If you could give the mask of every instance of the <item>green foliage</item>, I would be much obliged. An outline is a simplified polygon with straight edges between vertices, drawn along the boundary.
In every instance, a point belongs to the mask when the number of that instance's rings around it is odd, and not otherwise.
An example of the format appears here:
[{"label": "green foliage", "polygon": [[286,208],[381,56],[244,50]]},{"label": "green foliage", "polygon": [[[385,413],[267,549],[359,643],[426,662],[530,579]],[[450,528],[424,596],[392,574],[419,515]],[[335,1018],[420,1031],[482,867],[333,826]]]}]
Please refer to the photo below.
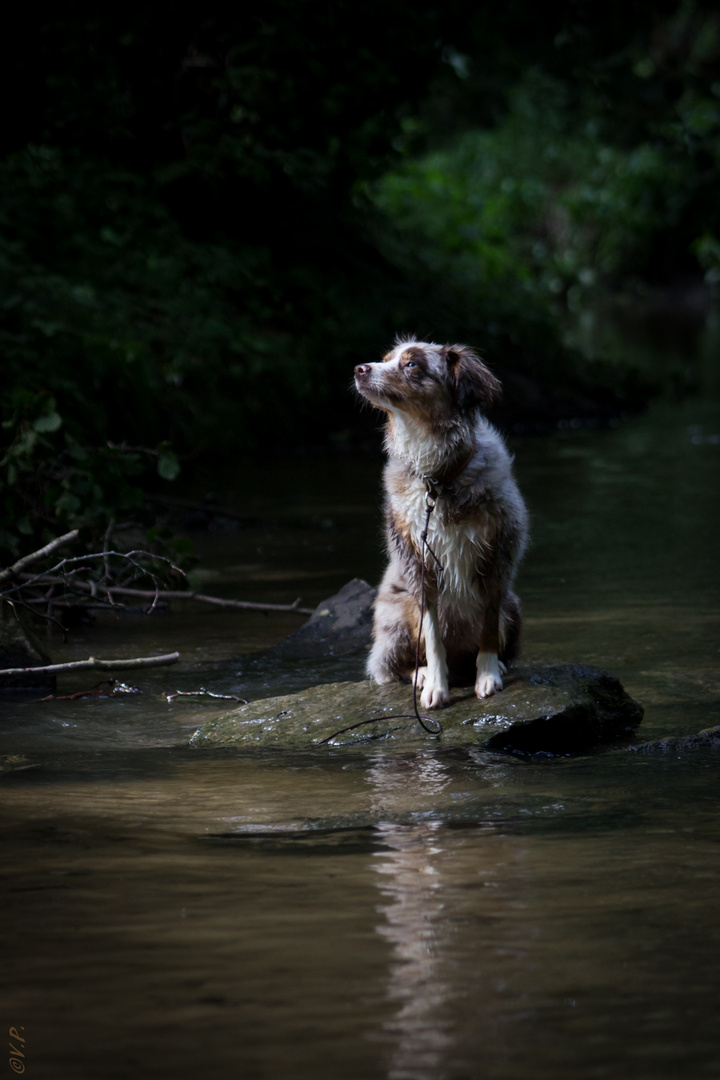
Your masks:
[{"label": "green foliage", "polygon": [[152,483],[146,455],[124,447],[155,447],[156,484],[175,479],[182,456],[222,459],[304,438],[311,418],[342,400],[352,407],[346,384],[354,363],[390,331],[378,332],[372,306],[383,288],[348,194],[357,177],[374,175],[386,165],[401,116],[426,83],[404,77],[419,62],[433,70],[441,13],[404,4],[379,33],[376,3],[338,15],[318,0],[274,0],[259,19],[251,13],[168,19],[158,10],[85,15],[75,10],[32,20],[5,68],[16,104],[8,119],[0,168],[0,404],[5,425],[0,449],[1,545],[14,553],[77,521],[101,533],[110,520],[137,514],[143,488]]},{"label": "green foliage", "polygon": [[[490,299],[509,315],[507,295],[513,296],[521,320],[527,320],[528,309],[547,312],[558,297],[578,308],[598,286],[620,285],[656,274],[658,248],[669,247],[677,258],[678,231],[705,266],[714,267],[718,242],[708,232],[696,240],[688,232],[699,187],[707,180],[689,169],[675,142],[653,140],[626,147],[615,144],[595,111],[588,109],[581,125],[569,110],[565,85],[535,70],[512,92],[508,114],[495,129],[467,133],[448,147],[407,163],[375,184],[374,199],[405,235],[404,252],[411,246],[441,275],[460,273],[476,290],[483,303]],[[720,97],[705,101],[701,114],[707,131],[720,130]],[[720,178],[720,155],[711,143],[717,158],[714,168]]]},{"label": "green foliage", "polygon": [[[93,543],[118,521],[140,521],[149,471],[155,463],[157,475],[168,480],[174,479],[180,470],[177,458],[169,446],[161,445],[154,451],[109,444],[105,447],[89,448],[80,444],[67,429],[52,395],[16,387],[5,397],[2,425],[5,447],[0,463],[0,491],[3,495],[0,514],[0,550],[4,556],[16,557],[22,550],[37,548],[62,531],[72,528],[83,529],[88,542]],[[148,534],[149,542],[161,538]]]},{"label": "green foliage", "polygon": [[703,0],[640,0],[633,6],[517,2],[502,8],[448,0],[443,5],[311,0],[269,0],[260,15],[248,8],[167,14],[157,7],[17,13],[25,22],[3,64],[8,102],[0,173],[0,357],[2,544],[14,553],[76,521],[102,532],[113,518],[136,515],[144,488],[174,480],[179,460],[268,453],[350,427],[355,408],[347,388],[353,365],[378,353],[399,329],[486,344],[496,365],[562,388],[583,383],[592,398],[602,393],[559,342],[558,303],[580,304],[597,283],[671,274],[701,263],[713,282],[720,273],[718,16]]}]

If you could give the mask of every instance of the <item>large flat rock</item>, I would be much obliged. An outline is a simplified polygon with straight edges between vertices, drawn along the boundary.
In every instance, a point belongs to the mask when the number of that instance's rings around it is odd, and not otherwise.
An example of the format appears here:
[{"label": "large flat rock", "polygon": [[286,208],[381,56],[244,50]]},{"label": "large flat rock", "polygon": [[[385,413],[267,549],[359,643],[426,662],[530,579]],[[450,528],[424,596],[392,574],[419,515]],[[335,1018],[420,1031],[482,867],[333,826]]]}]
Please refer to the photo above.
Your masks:
[{"label": "large flat rock", "polygon": [[[429,714],[441,722],[443,731],[436,739],[442,746],[476,746],[517,753],[571,754],[630,737],[641,722],[643,709],[627,695],[617,678],[600,669],[578,665],[515,668],[506,679],[504,692],[479,702],[471,688],[453,689],[449,707]],[[369,681],[324,684],[298,693],[251,702],[206,723],[195,734],[190,743],[196,747],[224,746],[289,749],[319,749],[383,742],[399,744],[429,739],[412,715],[412,688],[402,683],[381,687]],[[375,722],[341,733],[341,729],[377,717]]]}]

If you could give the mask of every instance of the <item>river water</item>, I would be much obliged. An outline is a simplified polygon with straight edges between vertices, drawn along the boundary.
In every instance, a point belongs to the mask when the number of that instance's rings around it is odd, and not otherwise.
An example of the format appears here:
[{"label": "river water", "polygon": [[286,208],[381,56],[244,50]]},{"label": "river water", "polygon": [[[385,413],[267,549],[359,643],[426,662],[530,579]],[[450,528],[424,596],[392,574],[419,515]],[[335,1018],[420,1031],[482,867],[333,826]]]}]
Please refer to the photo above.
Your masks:
[{"label": "river water", "polygon": [[[577,1080],[581,1078],[692,1080],[720,1075],[720,830],[717,753],[613,753],[577,758],[518,759],[480,752],[446,751],[433,739],[417,750],[388,753],[379,746],[292,754],[189,750],[186,742],[199,723],[222,710],[217,702],[165,698],[163,692],[204,688],[251,697],[280,693],[321,680],[360,677],[358,659],[282,667],[264,662],[260,653],[299,625],[299,616],[216,611],[193,605],[166,616],[109,618],[50,645],[56,660],[181,650],[181,665],[135,676],[140,696],[1,703],[0,754],[16,756],[0,781],[3,827],[3,1018],[21,1039],[8,1069],[46,1078],[150,1077],[437,1080]],[[587,662],[610,669],[646,709],[637,741],[720,725],[719,545],[720,409],[707,379],[705,395],[656,403],[646,414],[604,427],[571,426],[540,436],[512,435],[518,476],[533,516],[533,545],[518,583],[526,618],[524,657],[528,662]],[[252,521],[220,520],[215,532],[198,536],[204,590],[222,595],[315,605],[355,575],[376,582],[380,561],[379,458],[337,457],[252,466],[224,496]],[[65,693],[92,685],[93,675],[61,682]]]}]

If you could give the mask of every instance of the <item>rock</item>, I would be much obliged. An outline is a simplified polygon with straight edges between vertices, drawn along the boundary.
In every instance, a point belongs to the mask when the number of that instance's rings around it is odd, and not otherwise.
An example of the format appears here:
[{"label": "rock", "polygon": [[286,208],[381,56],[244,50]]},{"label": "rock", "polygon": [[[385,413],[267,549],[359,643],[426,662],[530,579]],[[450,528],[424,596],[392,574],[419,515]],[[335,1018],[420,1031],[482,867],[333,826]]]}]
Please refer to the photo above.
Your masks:
[{"label": "rock", "polygon": [[[516,721],[509,728],[490,737],[486,744],[487,748],[528,753],[577,753],[596,745],[628,738],[638,728],[643,716],[643,708],[628,695],[617,678],[604,670],[584,665],[550,665],[542,667],[518,669],[510,674],[504,694],[513,693],[536,710],[534,717]],[[516,676],[520,683],[516,689],[513,684]]]},{"label": "rock", "polygon": [[[438,744],[449,747],[482,746],[488,749],[520,753],[568,754],[584,751],[600,744],[630,737],[641,721],[643,709],[627,695],[616,678],[599,669],[579,665],[515,668],[507,678],[504,692],[479,702],[471,688],[453,690],[449,707],[429,714],[443,724]],[[252,702],[204,724],[191,739],[192,746],[273,747],[283,749],[317,749],[383,742],[405,744],[428,739],[412,714],[412,689],[404,683],[380,687],[369,681],[324,684],[298,693]],[[343,728],[379,716],[379,721],[338,734]],[[328,744],[317,746],[323,740],[334,735]]]},{"label": "rock", "polygon": [[354,578],[350,581],[334,596],[320,603],[309,620],[266,654],[272,658],[293,659],[315,658],[319,653],[331,657],[345,655],[370,645],[372,626],[372,607],[377,591],[361,579]]},{"label": "rock", "polygon": [[[19,620],[10,604],[5,601],[0,601],[0,669],[22,667],[31,668],[46,665],[52,662],[32,632]],[[15,691],[45,689],[55,689],[55,677],[50,674],[27,674],[0,677],[0,692],[10,690]]]},{"label": "rock", "polygon": [[720,725],[691,735],[666,737],[653,741],[629,747],[628,751],[636,753],[652,753],[656,752],[679,755],[685,752],[720,750]]}]

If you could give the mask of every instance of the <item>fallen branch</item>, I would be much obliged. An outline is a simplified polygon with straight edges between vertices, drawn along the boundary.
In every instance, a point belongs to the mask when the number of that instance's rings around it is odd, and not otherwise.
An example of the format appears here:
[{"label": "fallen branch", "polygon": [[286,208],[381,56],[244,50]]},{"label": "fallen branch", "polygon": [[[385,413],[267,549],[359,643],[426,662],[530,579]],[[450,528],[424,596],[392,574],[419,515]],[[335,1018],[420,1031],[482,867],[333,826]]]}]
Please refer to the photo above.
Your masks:
[{"label": "fallen branch", "polygon": [[214,597],[187,590],[181,591],[159,590],[144,590],[121,586],[98,586],[74,579],[70,585],[65,578],[43,576],[42,584],[62,584],[66,587],[92,594],[96,599],[98,591],[111,596],[126,596],[141,599],[155,599],[159,601],[180,600],[193,600],[222,607],[257,610],[280,611],[311,615],[314,609],[299,607],[300,597],[291,604],[260,603]]},{"label": "fallen branch", "polygon": [[60,547],[77,538],[80,531],[76,529],[55,539],[42,548],[25,556],[19,560],[12,566],[0,571],[0,584],[5,581],[19,574],[31,565],[52,553]]},{"label": "fallen branch", "polygon": [[[23,571],[78,536],[78,531],[74,530],[52,541],[44,547],[22,558],[12,566],[0,571],[0,596],[9,601],[36,608],[44,605],[48,612],[42,617],[58,622],[52,615],[52,607],[67,605],[74,595],[90,595],[94,605],[115,606],[115,598],[128,597],[149,601],[148,615],[161,603],[173,600],[194,601],[223,608],[313,615],[313,609],[301,607],[299,597],[291,604],[263,603],[214,597],[189,590],[162,589],[160,579],[151,564],[161,563],[171,573],[185,577],[185,573],[167,558],[140,550],[125,552],[110,550],[109,545],[114,525],[111,521],[105,536],[102,551],[63,559],[44,571],[27,573]],[[110,577],[113,568],[111,560],[119,560],[137,572],[129,580],[136,580],[142,575],[150,577],[155,587],[151,589],[136,588],[129,584],[111,584]],[[99,560],[103,561],[103,574],[99,579],[81,580],[78,574],[95,577],[96,572],[92,568]],[[64,590],[59,597],[53,595],[58,585]],[[38,596],[36,591],[49,590]],[[142,566],[138,559],[147,560]]]},{"label": "fallen branch", "polygon": [[163,695],[166,699],[168,703],[173,700],[180,697],[200,697],[205,696],[215,699],[235,701],[244,704],[248,704],[247,700],[236,695],[222,694],[210,691],[202,688],[196,691],[186,691],[164,692]]},{"label": "fallen branch", "polygon": [[[161,591],[157,595],[160,600],[193,600],[222,607],[269,611],[295,612],[301,614],[312,615],[314,609],[299,607],[300,597],[291,604],[258,603],[254,602],[220,598],[197,593],[192,591]],[[148,598],[155,595],[154,592],[118,587],[109,587],[108,592],[143,598]]]},{"label": "fallen branch", "polygon": [[[142,567],[133,556],[141,556],[149,560],[167,564],[171,571],[185,577],[185,572],[172,563],[168,558],[141,550],[133,550],[129,552],[120,552],[104,550],[98,553],[92,553],[64,560],[47,570],[38,574],[22,575],[25,580],[25,586],[15,586],[7,590],[7,594],[23,588],[61,582],[68,588],[71,577],[75,582],[74,575],[87,567],[83,566],[92,560],[103,559],[107,566],[107,559],[111,556],[124,560],[144,575],[151,577],[156,583],[156,589],[146,594],[153,599],[149,612],[155,607],[160,590],[157,575],[148,567]],[[109,588],[101,581],[92,583],[78,582],[78,584],[90,591],[94,597],[99,590],[107,594]],[[60,579],[52,577],[62,570],[63,575]],[[69,573],[65,573],[64,567],[75,567]]]},{"label": "fallen branch", "polygon": [[70,671],[89,670],[111,671],[168,666],[178,662],[180,655],[178,651],[173,653],[154,657],[111,660],[102,660],[91,657],[86,660],[32,667],[24,667],[0,669],[0,677],[27,674],[53,674]]}]

